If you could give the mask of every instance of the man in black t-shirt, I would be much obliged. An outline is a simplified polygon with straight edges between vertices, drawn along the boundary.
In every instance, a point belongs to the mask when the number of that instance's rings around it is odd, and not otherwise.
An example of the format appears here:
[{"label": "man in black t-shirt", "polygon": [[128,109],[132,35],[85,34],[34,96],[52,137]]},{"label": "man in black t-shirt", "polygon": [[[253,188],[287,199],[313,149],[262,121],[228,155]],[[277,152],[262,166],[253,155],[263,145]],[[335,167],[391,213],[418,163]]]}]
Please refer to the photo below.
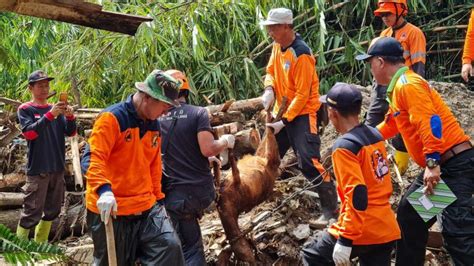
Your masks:
[{"label": "man in black t-shirt", "polygon": [[181,105],[170,110],[167,116],[159,118],[160,128],[162,136],[162,156],[163,168],[162,189],[165,194],[165,205],[168,212],[171,217],[182,244],[186,265],[206,265],[200,227],[198,222],[202,215],[204,209],[208,207],[215,198],[215,191],[213,183],[213,177],[210,170],[210,161],[217,159],[213,157],[228,148],[233,148],[235,140],[234,135],[223,135],[219,140],[215,140],[212,134],[208,112],[205,108],[187,104],[187,99],[190,91],[190,87],[186,77],[182,72],[175,70],[168,70],[167,73],[182,83],[178,99]]},{"label": "man in black t-shirt", "polygon": [[45,72],[38,70],[29,75],[29,89],[32,95],[32,101],[22,104],[18,109],[18,115],[23,135],[27,141],[28,148],[27,179],[24,188],[25,193],[24,206],[16,232],[19,238],[27,239],[31,228],[36,226],[34,239],[38,242],[47,242],[52,222],[60,213],[65,191],[64,175],[65,163],[65,136],[72,136],[76,134],[76,125],[72,107],[65,102],[60,102],[53,104],[48,104],[49,83],[53,78],[47,76]]}]

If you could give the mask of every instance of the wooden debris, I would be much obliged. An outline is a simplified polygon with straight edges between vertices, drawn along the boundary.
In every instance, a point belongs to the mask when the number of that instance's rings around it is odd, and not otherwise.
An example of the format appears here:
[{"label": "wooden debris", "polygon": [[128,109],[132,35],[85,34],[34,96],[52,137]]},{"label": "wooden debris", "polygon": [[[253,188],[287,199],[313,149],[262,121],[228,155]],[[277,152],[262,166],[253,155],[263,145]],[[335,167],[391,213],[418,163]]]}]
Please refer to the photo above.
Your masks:
[{"label": "wooden debris", "polygon": [[72,162],[74,175],[75,185],[75,189],[78,190],[82,189],[84,187],[83,182],[83,178],[81,170],[80,159],[79,148],[78,141],[78,137],[77,135],[70,138],[71,149],[72,153]]},{"label": "wooden debris", "polygon": [[6,192],[0,192],[0,207],[10,207],[8,208],[15,207],[21,207],[23,203],[24,193]]},{"label": "wooden debris", "polygon": [[26,175],[18,173],[11,173],[2,176],[2,179],[0,179],[0,191],[6,191],[9,189],[18,187],[23,184],[26,180]]}]

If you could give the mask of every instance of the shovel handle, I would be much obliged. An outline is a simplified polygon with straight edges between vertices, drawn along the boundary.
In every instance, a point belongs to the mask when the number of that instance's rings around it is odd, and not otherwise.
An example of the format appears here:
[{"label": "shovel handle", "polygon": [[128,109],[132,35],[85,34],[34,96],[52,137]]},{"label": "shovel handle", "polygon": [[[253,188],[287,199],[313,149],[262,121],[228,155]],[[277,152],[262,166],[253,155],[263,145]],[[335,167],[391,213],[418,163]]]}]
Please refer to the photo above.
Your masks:
[{"label": "shovel handle", "polygon": [[106,225],[105,223],[106,236],[107,246],[107,250],[109,266],[117,266],[116,253],[115,246],[115,242],[113,226],[112,218],[111,216],[109,221]]}]

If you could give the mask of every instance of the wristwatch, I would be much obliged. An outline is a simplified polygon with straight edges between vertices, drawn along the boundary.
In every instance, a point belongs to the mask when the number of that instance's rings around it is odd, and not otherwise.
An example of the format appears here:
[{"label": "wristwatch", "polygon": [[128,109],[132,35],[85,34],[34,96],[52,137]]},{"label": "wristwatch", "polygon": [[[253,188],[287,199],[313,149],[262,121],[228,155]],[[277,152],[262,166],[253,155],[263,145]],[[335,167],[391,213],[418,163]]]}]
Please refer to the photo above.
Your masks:
[{"label": "wristwatch", "polygon": [[429,158],[427,159],[426,160],[426,166],[430,169],[436,168],[439,164],[438,160],[437,160],[433,158]]}]

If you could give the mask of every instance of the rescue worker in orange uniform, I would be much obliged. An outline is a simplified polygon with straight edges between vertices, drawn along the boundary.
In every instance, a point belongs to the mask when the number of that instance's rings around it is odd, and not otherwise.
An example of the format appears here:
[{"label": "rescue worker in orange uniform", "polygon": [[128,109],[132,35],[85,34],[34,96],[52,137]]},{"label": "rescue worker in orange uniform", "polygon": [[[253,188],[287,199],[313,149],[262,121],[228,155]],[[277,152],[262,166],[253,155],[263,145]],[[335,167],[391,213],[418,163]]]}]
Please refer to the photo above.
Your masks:
[{"label": "rescue worker in orange uniform", "polygon": [[342,135],[336,141],[332,148],[332,160],[337,183],[337,189],[341,202],[339,218],[328,230],[324,232],[321,240],[315,240],[302,250],[304,265],[351,265],[351,258],[359,257],[360,265],[390,265],[391,253],[396,240],[400,239],[400,231],[389,201],[392,191],[392,187],[386,151],[382,135],[375,129],[359,122],[362,100],[361,92],[354,86],[346,83],[336,83],[326,95],[321,97],[321,101],[328,104],[329,118],[336,129]]},{"label": "rescue worker in orange uniform", "polygon": [[235,141],[235,136],[228,134],[222,135],[218,140],[214,140],[208,112],[206,108],[189,104],[188,99],[191,89],[186,76],[179,70],[169,70],[165,72],[182,83],[178,97],[180,107],[172,107],[166,115],[159,118],[162,141],[163,177],[162,181],[163,191],[166,195],[165,200],[165,206],[172,220],[181,242],[186,265],[191,266],[207,265],[206,262],[199,220],[202,216],[205,209],[215,200],[216,196],[214,185],[214,178],[210,169],[210,162],[221,162],[214,156],[229,148],[233,148]]},{"label": "rescue worker in orange uniform", "polygon": [[[161,140],[157,118],[167,112],[171,105],[180,105],[176,100],[180,83],[162,71],[155,70],[142,82],[135,83],[137,92],[129,96],[126,101],[107,107],[98,117],[94,124],[82,162],[82,166],[87,182],[86,200],[88,228],[91,232],[94,245],[94,265],[108,265],[105,224],[109,222],[113,222],[118,265],[134,265],[137,261],[144,265],[184,265],[184,260],[179,239],[167,214],[162,201],[164,197],[161,186],[162,173],[161,156]],[[113,214],[114,218],[109,217]]]},{"label": "rescue worker in orange uniform", "polygon": [[266,125],[274,128],[279,149],[280,157],[284,156],[290,147],[292,147],[298,159],[298,165],[304,176],[314,184],[320,184],[316,189],[319,195],[323,214],[318,221],[323,224],[327,224],[331,218],[337,218],[337,197],[334,184],[320,162],[320,138],[317,131],[317,117],[316,113],[320,107],[319,96],[319,82],[316,70],[316,61],[309,47],[293,29],[293,15],[291,10],[284,8],[277,8],[269,11],[267,20],[261,22],[260,25],[265,26],[268,33],[274,41],[272,53],[266,68],[267,73],[264,83],[265,88],[262,100],[265,109],[267,109],[275,102],[273,114],[277,113],[281,105],[283,96],[288,98],[288,107],[281,121]]},{"label": "rescue worker in orange uniform", "polygon": [[473,77],[474,75],[474,70],[472,65],[472,61],[474,61],[474,7],[471,11],[471,14],[465,40],[463,53],[462,60],[462,68],[461,75],[463,79],[467,82],[468,82],[469,78],[469,76]]},{"label": "rescue worker in orange uniform", "polygon": [[396,39],[389,37],[384,37],[377,40],[369,49],[367,53],[355,58],[369,63],[373,74],[378,84],[388,86],[387,93],[390,108],[384,122],[377,126],[384,139],[388,139],[400,133],[405,141],[408,152],[413,160],[424,169],[412,184],[401,200],[397,212],[397,219],[402,231],[402,239],[397,242],[397,265],[423,265],[428,235],[428,230],[436,220],[436,216],[425,223],[409,202],[407,198],[411,193],[424,185],[427,193],[432,194],[441,177],[458,199],[442,211],[441,218],[442,232],[446,247],[455,265],[474,265],[474,202],[473,198],[474,190],[474,151],[469,137],[463,130],[450,110],[435,89],[431,88],[427,81],[404,65],[403,47]]},{"label": "rescue worker in orange uniform", "polygon": [[[393,37],[403,44],[404,52],[403,56],[405,60],[405,64],[416,73],[423,77],[425,76],[426,53],[426,40],[424,34],[419,28],[408,22],[404,18],[408,12],[407,0],[378,0],[378,9],[374,11],[375,16],[381,17],[387,28],[381,32],[380,37]],[[374,127],[383,121],[384,117],[388,110],[388,103],[386,100],[386,87],[377,83],[371,94],[371,102],[367,114],[367,124]],[[401,175],[405,173],[409,164],[409,157],[402,138],[398,135],[392,139],[392,143],[395,149],[394,157]]]}]

